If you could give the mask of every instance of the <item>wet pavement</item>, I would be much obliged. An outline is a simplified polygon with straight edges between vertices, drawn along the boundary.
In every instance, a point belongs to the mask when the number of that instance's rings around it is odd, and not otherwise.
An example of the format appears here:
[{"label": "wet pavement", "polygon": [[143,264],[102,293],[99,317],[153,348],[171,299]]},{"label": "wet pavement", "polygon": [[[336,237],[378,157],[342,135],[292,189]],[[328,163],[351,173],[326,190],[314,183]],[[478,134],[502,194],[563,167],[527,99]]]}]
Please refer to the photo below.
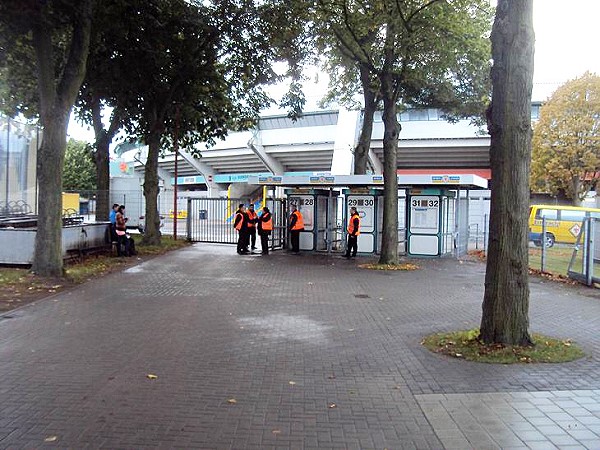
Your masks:
[{"label": "wet pavement", "polygon": [[576,341],[590,356],[571,363],[504,366],[472,363],[432,354],[419,345],[423,336],[433,332],[477,327],[480,321],[485,265],[472,261],[424,260],[421,270],[409,272],[377,272],[356,267],[366,259],[349,260],[323,255],[292,256],[279,251],[267,256],[238,256],[232,246],[200,244],[149,261],[0,316],[0,448],[134,448],[281,449],[600,448],[600,295],[594,290],[531,279],[531,331]]}]

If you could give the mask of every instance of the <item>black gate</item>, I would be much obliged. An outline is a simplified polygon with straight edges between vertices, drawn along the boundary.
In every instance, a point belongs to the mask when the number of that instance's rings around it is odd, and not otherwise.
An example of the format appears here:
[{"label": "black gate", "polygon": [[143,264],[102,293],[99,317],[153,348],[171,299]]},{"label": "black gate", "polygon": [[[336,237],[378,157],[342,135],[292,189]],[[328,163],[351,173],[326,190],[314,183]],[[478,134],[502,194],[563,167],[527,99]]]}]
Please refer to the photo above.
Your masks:
[{"label": "black gate", "polygon": [[[226,199],[222,198],[188,198],[187,209],[187,239],[193,242],[200,242],[237,244],[238,234],[233,225],[238,205],[242,203],[247,206],[251,201],[247,198]],[[273,215],[273,230],[270,241],[270,249],[285,248],[286,236],[286,227],[285,200],[281,199],[266,198],[266,205]],[[263,205],[259,202],[255,202],[255,208],[258,212]]]}]

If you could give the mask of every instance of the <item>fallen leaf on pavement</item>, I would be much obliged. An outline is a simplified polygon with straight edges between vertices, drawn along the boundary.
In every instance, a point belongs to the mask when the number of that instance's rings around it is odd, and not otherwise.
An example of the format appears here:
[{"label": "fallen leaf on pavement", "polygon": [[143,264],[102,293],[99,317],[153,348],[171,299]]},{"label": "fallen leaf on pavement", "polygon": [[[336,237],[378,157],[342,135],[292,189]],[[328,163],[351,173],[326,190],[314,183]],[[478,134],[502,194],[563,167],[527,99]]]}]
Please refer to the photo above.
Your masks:
[{"label": "fallen leaf on pavement", "polygon": [[329,405],[328,403],[328,408],[335,408],[338,406],[334,403],[330,403]]},{"label": "fallen leaf on pavement", "polygon": [[153,380],[157,379],[159,377],[156,375],[152,374],[148,374],[146,375],[148,379]]},{"label": "fallen leaf on pavement", "polygon": [[230,404],[236,404],[237,402],[237,400],[233,398],[229,399],[226,401]]},{"label": "fallen leaf on pavement", "polygon": [[53,442],[57,440],[59,438],[56,436],[49,436],[44,439],[44,442]]}]

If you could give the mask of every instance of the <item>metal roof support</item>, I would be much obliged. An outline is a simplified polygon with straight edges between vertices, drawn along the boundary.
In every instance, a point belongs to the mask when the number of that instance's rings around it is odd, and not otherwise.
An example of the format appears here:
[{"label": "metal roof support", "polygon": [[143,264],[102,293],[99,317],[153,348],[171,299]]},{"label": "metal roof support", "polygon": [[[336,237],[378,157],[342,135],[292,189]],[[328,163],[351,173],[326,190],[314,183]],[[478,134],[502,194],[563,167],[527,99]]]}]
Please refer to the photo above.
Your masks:
[{"label": "metal roof support", "polygon": [[375,153],[371,147],[369,150],[368,158],[369,156],[369,161],[373,169],[374,174],[382,174],[383,172],[383,166],[377,155]]},{"label": "metal roof support", "polygon": [[247,145],[256,155],[262,162],[269,171],[275,175],[283,175],[285,171],[284,166],[277,160],[266,152],[264,148],[260,142],[260,130],[255,128],[252,138],[248,141]]},{"label": "metal roof support", "polygon": [[360,120],[360,111],[350,110],[341,107],[338,114],[338,119],[336,127],[332,160],[330,172],[334,174],[345,175],[349,175],[353,173],[353,153],[357,143],[358,135],[357,133]]},{"label": "metal roof support", "polygon": [[165,189],[169,186],[170,186],[171,180],[173,176],[169,171],[163,168],[159,166],[157,166],[157,173],[159,178],[163,180]]},{"label": "metal roof support", "polygon": [[215,175],[213,169],[207,164],[195,158],[188,152],[184,150],[179,150],[179,154],[195,169],[203,176],[209,192],[209,197],[214,197],[218,196],[218,191],[227,189],[226,187],[213,181],[210,181],[213,177]]}]

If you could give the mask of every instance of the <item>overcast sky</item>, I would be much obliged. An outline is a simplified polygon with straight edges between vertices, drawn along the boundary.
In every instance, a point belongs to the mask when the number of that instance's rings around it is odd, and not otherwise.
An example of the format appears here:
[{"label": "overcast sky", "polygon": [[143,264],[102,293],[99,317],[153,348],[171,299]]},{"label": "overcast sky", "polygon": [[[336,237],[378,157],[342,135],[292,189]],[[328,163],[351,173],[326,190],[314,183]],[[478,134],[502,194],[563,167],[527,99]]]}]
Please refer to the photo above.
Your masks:
[{"label": "overcast sky", "polygon": [[[534,87],[532,96],[533,100],[545,101],[559,85],[581,75],[587,70],[600,74],[600,0],[534,0],[534,25],[536,37],[535,60]],[[308,82],[306,86],[307,109],[313,109],[320,98],[323,83],[316,84]],[[94,138],[92,131],[83,127],[71,120],[68,131],[71,137],[92,142]]]},{"label": "overcast sky", "polygon": [[534,25],[536,37],[535,59],[534,90],[533,96],[535,100],[545,100],[558,86],[564,82],[582,75],[587,70],[600,74],[600,0],[534,0]]}]

